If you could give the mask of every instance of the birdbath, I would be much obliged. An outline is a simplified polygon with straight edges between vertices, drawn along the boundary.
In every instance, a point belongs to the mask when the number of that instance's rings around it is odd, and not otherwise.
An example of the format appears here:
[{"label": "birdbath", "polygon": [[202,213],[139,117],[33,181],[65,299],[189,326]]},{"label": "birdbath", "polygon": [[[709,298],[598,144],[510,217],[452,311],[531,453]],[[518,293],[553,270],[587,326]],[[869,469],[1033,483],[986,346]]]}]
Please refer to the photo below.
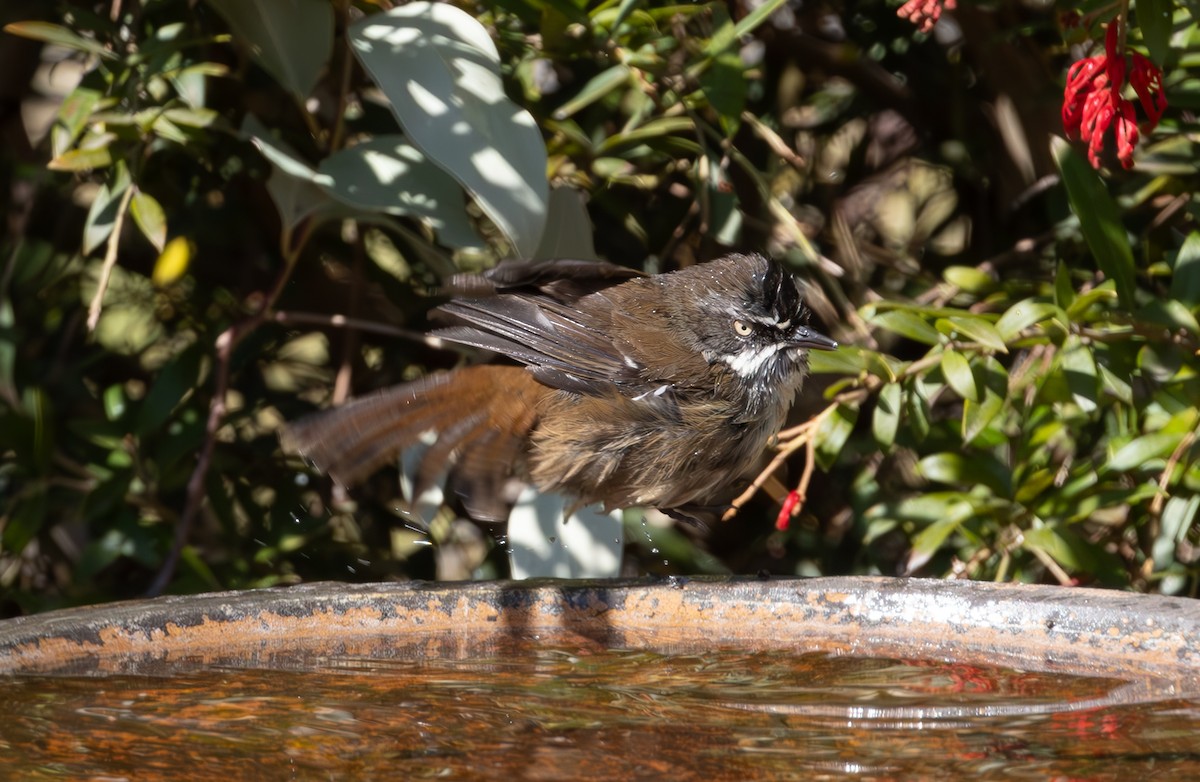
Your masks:
[{"label": "birdbath", "polygon": [[1017,776],[1125,779],[1152,771],[1174,779],[1200,768],[1200,602],[1086,589],[884,578],[762,579],[723,578],[657,581],[328,584],[155,599],[54,612],[0,622],[0,667],[6,711],[0,730],[11,774],[151,778],[277,777],[515,779],[815,779],[849,774],[869,778],[1009,778]]}]

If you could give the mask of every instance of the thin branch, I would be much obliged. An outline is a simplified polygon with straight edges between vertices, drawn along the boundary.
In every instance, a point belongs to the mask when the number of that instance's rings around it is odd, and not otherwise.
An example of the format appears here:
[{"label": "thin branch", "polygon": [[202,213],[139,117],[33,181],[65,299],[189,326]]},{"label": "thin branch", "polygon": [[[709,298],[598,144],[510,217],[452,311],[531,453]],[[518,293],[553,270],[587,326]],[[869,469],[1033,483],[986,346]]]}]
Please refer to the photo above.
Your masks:
[{"label": "thin branch", "polygon": [[203,503],[206,478],[217,438],[216,434],[224,419],[230,372],[230,366],[233,350],[240,337],[252,330],[260,319],[251,319],[239,335],[239,326],[232,326],[221,333],[216,342],[217,369],[212,399],[206,424],[205,437],[197,463],[188,481],[185,507],[175,527],[174,542],[172,548],[147,592],[147,596],[156,596],[162,593],[174,575],[183,549],[187,543],[191,527]]},{"label": "thin branch", "polygon": [[105,257],[96,291],[90,304],[87,323],[88,332],[94,332],[101,314],[102,302],[110,280],[112,271],[116,263],[120,238],[126,213],[135,188],[131,183],[125,190],[120,201],[112,230],[108,240]]}]

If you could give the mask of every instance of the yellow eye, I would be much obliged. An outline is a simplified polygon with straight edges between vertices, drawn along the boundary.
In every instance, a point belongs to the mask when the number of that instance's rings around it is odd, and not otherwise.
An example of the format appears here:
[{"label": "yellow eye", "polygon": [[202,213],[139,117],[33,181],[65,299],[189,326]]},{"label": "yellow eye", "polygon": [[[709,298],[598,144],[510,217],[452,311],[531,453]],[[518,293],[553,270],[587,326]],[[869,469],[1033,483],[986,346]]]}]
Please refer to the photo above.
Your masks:
[{"label": "yellow eye", "polygon": [[735,320],[733,323],[733,328],[738,335],[745,336],[749,336],[753,331],[753,327],[741,320]]}]

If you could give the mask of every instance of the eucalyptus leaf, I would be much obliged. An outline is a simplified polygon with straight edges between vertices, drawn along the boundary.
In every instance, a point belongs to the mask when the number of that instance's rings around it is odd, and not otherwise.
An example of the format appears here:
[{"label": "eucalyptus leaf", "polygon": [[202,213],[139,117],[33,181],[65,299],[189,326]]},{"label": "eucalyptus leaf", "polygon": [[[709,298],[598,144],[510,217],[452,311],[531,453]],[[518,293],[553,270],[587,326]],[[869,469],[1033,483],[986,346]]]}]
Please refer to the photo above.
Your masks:
[{"label": "eucalyptus leaf", "polygon": [[414,2],[356,21],[347,32],[354,52],[385,95],[411,142],[470,192],[478,204],[512,244],[520,257],[531,257],[539,245],[545,225],[549,189],[546,176],[547,156],[542,137],[531,115],[505,97],[498,51],[482,25],[464,11],[445,3]]},{"label": "eucalyptus leaf", "polygon": [[301,101],[311,93],[332,55],[334,36],[333,6],[325,0],[206,0],[229,24],[237,38],[246,44],[255,60],[285,88]]},{"label": "eucalyptus leaf", "polygon": [[318,165],[318,184],[339,201],[362,210],[417,217],[430,225],[444,244],[457,248],[480,246],[481,241],[467,218],[464,195],[458,183],[443,170],[431,162],[415,147],[398,136],[378,136],[368,141],[336,153]]}]

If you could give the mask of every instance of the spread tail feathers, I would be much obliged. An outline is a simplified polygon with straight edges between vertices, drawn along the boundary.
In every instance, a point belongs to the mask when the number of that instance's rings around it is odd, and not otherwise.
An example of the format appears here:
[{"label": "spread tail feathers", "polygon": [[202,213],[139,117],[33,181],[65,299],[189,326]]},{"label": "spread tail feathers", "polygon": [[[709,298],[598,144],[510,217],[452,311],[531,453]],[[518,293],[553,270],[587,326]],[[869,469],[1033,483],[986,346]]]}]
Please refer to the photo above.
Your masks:
[{"label": "spread tail feathers", "polygon": [[413,500],[450,471],[452,488],[462,496],[468,513],[482,520],[501,521],[507,516],[508,506],[503,487],[521,470],[531,431],[537,422],[536,396],[548,392],[526,369],[508,366],[476,366],[439,374],[364,397],[285,426],[281,436],[284,451],[301,454],[343,486],[355,485],[386,464],[395,462],[402,451],[427,444],[414,480]]}]

